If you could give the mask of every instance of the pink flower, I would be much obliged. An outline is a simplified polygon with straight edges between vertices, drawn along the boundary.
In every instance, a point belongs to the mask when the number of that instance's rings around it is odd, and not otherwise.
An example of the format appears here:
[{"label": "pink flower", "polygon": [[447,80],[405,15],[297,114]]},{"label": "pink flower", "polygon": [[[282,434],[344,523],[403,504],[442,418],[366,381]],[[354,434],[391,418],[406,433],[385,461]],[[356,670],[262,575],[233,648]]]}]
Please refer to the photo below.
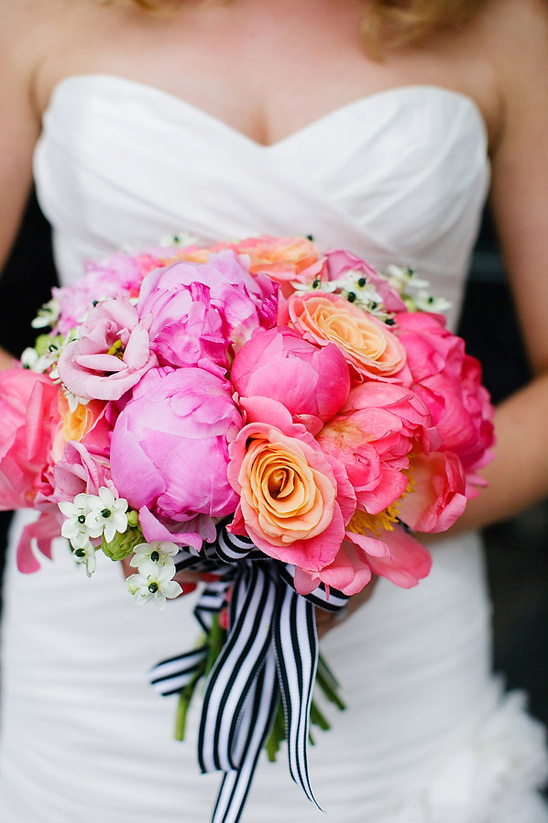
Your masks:
[{"label": "pink flower", "polygon": [[256,275],[262,273],[267,274],[269,278],[280,285],[283,296],[288,297],[294,290],[291,285],[291,281],[311,281],[323,270],[324,260],[318,250],[311,241],[303,237],[283,237],[279,238],[263,235],[257,238],[248,238],[238,242],[234,247],[236,251],[249,257],[249,269],[251,273]]},{"label": "pink flower", "polygon": [[326,586],[335,588],[350,596],[361,591],[369,582],[373,574],[386,578],[399,587],[409,588],[414,586],[429,574],[432,562],[429,551],[417,540],[400,527],[396,527],[392,530],[382,532],[380,536],[370,532],[359,533],[347,530],[345,539],[332,563],[315,574],[298,568],[295,573],[295,585],[298,592],[304,595],[308,594],[323,582]]},{"label": "pink flower", "polygon": [[371,514],[378,514],[396,501],[405,491],[408,484],[409,454],[417,445],[429,451],[436,446],[438,441],[428,408],[414,392],[392,384],[369,382],[353,388],[343,409],[317,434],[317,440],[325,452],[337,457],[344,465],[357,496],[358,504]]},{"label": "pink flower", "polygon": [[72,502],[76,494],[83,493],[97,495],[101,487],[109,487],[112,491],[116,491],[112,482],[109,462],[108,458],[100,454],[96,454],[89,450],[84,443],[70,441],[65,444],[63,455],[53,468],[54,490],[53,499],[57,502],[65,500]]},{"label": "pink flower", "polygon": [[139,302],[139,316],[144,320],[149,317],[152,324],[157,317],[154,331],[157,335],[163,317],[171,322],[176,315],[175,309],[181,299],[179,295],[193,283],[200,283],[209,289],[210,302],[221,318],[224,338],[238,348],[249,338],[255,329],[261,327],[270,328],[275,324],[277,309],[277,287],[265,277],[254,278],[240,262],[232,251],[224,251],[211,256],[206,264],[182,262],[176,263],[166,268],[153,271],[143,281]]},{"label": "pink flower", "polygon": [[456,455],[450,452],[437,452],[428,454],[416,453],[411,456],[410,474],[414,490],[400,499],[397,504],[400,519],[414,531],[425,532],[441,532],[450,528],[464,511],[467,499],[465,479],[462,463]]},{"label": "pink flower", "polygon": [[343,298],[330,293],[309,292],[302,295],[293,295],[280,309],[279,317],[280,323],[294,328],[305,340],[320,346],[324,346],[331,342],[336,344],[351,367],[357,380],[362,381],[367,378],[381,380],[393,380],[403,368],[406,358],[405,349],[389,327]]},{"label": "pink flower", "polygon": [[350,388],[349,372],[344,358],[334,344],[319,348],[307,342],[292,330],[284,327],[269,330],[257,330],[236,355],[231,370],[231,381],[241,397],[263,396],[280,401],[294,417],[311,416],[319,420],[316,429],[321,428],[321,422],[329,419],[345,404]]},{"label": "pink flower", "polygon": [[463,340],[451,334],[445,327],[445,321],[442,316],[425,313],[400,314],[398,318],[400,339],[408,351],[407,365],[411,376],[410,382],[429,408],[441,438],[441,450],[456,453],[463,464],[468,480],[476,484],[483,482],[474,473],[491,459],[491,448],[494,442],[493,411],[488,392],[481,384],[481,367],[479,362],[465,353]]},{"label": "pink flower", "polygon": [[177,367],[199,366],[218,373],[222,377],[228,368],[228,352],[230,341],[223,316],[211,303],[211,289],[198,281],[170,290],[162,290],[160,294],[154,293],[140,303],[140,314],[150,327],[151,350],[157,355],[160,365],[171,365]]},{"label": "pink flower", "polygon": [[355,255],[343,250],[332,250],[325,255],[328,280],[336,280],[344,278],[350,271],[359,273],[375,288],[388,312],[397,312],[406,311],[406,307],[401,297],[390,285],[387,281],[378,274],[374,268]]},{"label": "pink flower", "polygon": [[142,380],[120,414],[114,426],[111,444],[111,468],[113,481],[120,495],[126,499],[131,507],[140,510],[140,521],[147,541],[164,540],[169,532],[172,541],[201,548],[203,536],[211,538],[214,533],[214,518],[233,513],[237,504],[237,497],[227,480],[228,444],[236,435],[242,424],[241,417],[231,397],[231,388],[227,381],[199,368],[183,368],[176,370],[152,369]]},{"label": "pink flower", "polygon": [[11,369],[0,372],[0,418],[2,422],[0,441],[0,508],[8,510],[32,505],[36,494],[35,487],[50,462],[53,436],[59,422],[58,403],[59,390],[49,377],[22,369]]},{"label": "pink flower", "polygon": [[137,383],[146,372],[157,363],[156,357],[150,350],[148,330],[139,321],[137,311],[127,299],[112,299],[99,304],[90,311],[86,321],[80,328],[80,338],[69,344],[63,350],[58,363],[59,374],[64,384],[73,394],[84,399],[116,400]]},{"label": "pink flower", "polygon": [[289,412],[278,402],[260,397],[247,400],[243,403],[252,421],[245,426],[230,446],[229,480],[241,498],[230,530],[237,534],[247,534],[266,555],[311,571],[318,571],[333,561],[340,547],[346,526],[355,509],[355,496],[342,465],[335,459],[323,453],[314,439],[301,424],[293,424]]}]

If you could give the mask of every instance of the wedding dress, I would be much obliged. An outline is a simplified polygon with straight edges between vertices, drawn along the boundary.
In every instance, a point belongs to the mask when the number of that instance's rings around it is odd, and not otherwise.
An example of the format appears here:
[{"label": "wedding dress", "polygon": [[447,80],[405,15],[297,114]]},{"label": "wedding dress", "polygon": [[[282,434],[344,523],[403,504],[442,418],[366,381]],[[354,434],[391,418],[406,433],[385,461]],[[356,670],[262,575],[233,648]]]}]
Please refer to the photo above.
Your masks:
[{"label": "wedding dress", "polygon": [[[321,248],[344,247],[381,266],[394,262],[413,266],[452,302],[452,326],[459,311],[466,269],[489,179],[485,126],[477,106],[467,96],[430,85],[403,87],[359,99],[266,148],[189,104],[155,88],[112,76],[95,75],[67,78],[54,92],[36,155],[36,177],[40,201],[54,228],[57,264],[63,282],[79,276],[83,259],[100,257],[124,245],[140,248],[181,229],[209,242],[265,233],[312,235]],[[347,712],[328,711],[333,730],[317,733],[310,754],[311,779],[318,799],[331,823],[547,823],[548,813],[537,792],[547,772],[542,727],[526,715],[521,694],[504,695],[490,670],[490,609],[478,536],[472,533],[434,545],[432,574],[412,590],[402,590],[381,579],[369,603],[322,639],[322,652],[341,681]],[[194,595],[178,599],[161,612],[151,606],[138,609],[126,590],[119,565],[104,559],[90,581],[58,540],[54,560],[33,576],[18,575],[11,557],[7,574],[3,653],[0,813],[3,823],[208,823],[220,776],[200,775],[195,755],[198,702],[194,707],[185,743],[172,740],[176,698],[159,698],[146,681],[152,664],[192,648],[200,631],[192,615]],[[314,823],[325,819],[291,782],[282,750],[277,763],[260,762],[242,823]],[[19,515],[14,532],[28,515]]]}]

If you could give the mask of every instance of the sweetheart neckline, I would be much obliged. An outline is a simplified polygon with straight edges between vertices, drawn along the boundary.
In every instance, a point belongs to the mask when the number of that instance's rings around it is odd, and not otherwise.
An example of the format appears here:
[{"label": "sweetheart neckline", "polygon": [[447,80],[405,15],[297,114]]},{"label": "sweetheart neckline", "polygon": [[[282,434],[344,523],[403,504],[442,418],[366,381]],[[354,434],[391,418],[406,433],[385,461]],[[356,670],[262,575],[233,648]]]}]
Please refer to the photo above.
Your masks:
[{"label": "sweetheart neckline", "polygon": [[326,124],[352,110],[377,103],[396,95],[402,95],[431,93],[466,102],[476,117],[486,142],[488,138],[485,118],[477,102],[471,97],[462,92],[433,84],[412,84],[396,86],[360,97],[334,108],[285,136],[268,144],[261,143],[207,111],[179,96],[153,85],[114,74],[102,73],[85,73],[68,76],[62,79],[54,86],[47,106],[44,112],[43,119],[47,118],[53,109],[58,98],[71,84],[86,82],[94,83],[101,82],[113,83],[128,86],[159,99],[163,98],[171,104],[190,112],[224,130],[235,138],[263,152],[273,151],[298,139],[302,136],[325,126]]}]

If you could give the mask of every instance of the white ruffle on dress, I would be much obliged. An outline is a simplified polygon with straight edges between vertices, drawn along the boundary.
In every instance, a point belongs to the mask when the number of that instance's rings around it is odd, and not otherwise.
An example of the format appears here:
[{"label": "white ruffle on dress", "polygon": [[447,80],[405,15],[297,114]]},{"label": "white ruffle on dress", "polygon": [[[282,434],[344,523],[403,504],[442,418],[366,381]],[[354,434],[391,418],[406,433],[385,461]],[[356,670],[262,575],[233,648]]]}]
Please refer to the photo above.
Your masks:
[{"label": "white ruffle on dress", "polygon": [[[413,266],[453,303],[453,326],[460,305],[466,268],[489,181],[485,126],[478,108],[467,96],[432,86],[403,87],[361,99],[341,108],[271,146],[262,147],[206,113],[160,90],[114,76],[86,75],[65,79],[54,92],[36,155],[36,176],[40,201],[53,226],[58,269],[64,282],[80,276],[83,258],[100,257],[122,246],[154,245],[163,234],[185,230],[207,242],[265,233],[312,235],[320,247],[345,247],[377,265],[399,263]],[[478,536],[471,534],[434,545],[432,574],[411,591],[381,580],[368,604],[322,639],[322,652],[341,681],[347,712],[331,711],[332,731],[318,734],[310,753],[312,785],[331,823],[547,823],[548,811],[537,791],[548,773],[543,728],[526,715],[521,695],[504,696],[490,669],[490,609]],[[147,683],[147,670],[156,662],[192,648],[198,634],[192,594],[169,604],[165,611],[136,607],[126,590],[119,566],[103,558],[92,581],[75,566],[63,541],[58,540],[53,561],[32,577],[16,573],[12,551],[7,572],[3,638],[0,812],[3,823],[208,823],[219,782],[218,775],[200,776],[195,754],[196,704],[185,743],[172,740],[175,698],[159,698]],[[312,823],[324,819],[291,782],[283,750],[276,765],[260,761],[242,823]],[[27,515],[18,516],[15,533]]]}]

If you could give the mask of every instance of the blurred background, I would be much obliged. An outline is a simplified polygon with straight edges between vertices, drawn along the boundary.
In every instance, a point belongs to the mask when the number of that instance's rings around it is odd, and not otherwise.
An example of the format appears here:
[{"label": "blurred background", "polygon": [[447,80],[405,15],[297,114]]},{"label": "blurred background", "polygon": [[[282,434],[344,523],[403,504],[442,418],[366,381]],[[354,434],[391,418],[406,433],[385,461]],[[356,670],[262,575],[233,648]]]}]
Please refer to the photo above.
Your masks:
[{"label": "blurred background", "polygon": [[[529,692],[531,712],[548,724],[548,504],[544,503],[511,520],[496,525],[484,531],[493,604],[495,669],[503,673],[510,688],[524,688]],[[460,332],[467,342],[467,350],[483,363],[485,382],[497,403],[528,380],[528,370],[491,221],[486,213],[472,262]],[[49,228],[32,197],[22,229],[7,268],[0,282],[0,344],[16,355],[33,342],[35,334],[30,325],[38,307],[48,299],[55,275],[51,254]],[[0,549],[3,556],[10,513],[0,512]]]}]

